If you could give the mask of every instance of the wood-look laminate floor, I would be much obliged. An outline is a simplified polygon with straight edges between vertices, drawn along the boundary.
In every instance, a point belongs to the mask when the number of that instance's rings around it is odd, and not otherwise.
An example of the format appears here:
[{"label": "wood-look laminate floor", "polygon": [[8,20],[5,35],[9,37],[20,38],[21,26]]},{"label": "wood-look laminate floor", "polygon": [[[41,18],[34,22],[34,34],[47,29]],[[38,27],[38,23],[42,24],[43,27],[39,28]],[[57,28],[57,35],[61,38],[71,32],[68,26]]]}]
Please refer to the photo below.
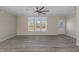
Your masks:
[{"label": "wood-look laminate floor", "polygon": [[44,36],[40,35],[42,36],[17,36],[13,38],[12,38],[0,43],[0,52],[79,52],[79,47],[77,46],[76,45],[76,39],[74,39],[70,37],[64,35],[50,36]]}]

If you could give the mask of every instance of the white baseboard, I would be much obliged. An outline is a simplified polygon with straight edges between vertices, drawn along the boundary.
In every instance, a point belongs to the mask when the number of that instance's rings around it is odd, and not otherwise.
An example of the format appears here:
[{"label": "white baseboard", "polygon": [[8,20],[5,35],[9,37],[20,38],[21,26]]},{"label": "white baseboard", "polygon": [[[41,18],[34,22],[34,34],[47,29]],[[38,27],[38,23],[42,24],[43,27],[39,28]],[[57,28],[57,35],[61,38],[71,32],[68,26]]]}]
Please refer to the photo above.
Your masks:
[{"label": "white baseboard", "polygon": [[57,34],[15,34],[18,35],[59,35]]},{"label": "white baseboard", "polygon": [[10,35],[9,35],[3,38],[0,38],[0,42],[2,42],[6,40],[16,36],[16,34],[12,34]]}]

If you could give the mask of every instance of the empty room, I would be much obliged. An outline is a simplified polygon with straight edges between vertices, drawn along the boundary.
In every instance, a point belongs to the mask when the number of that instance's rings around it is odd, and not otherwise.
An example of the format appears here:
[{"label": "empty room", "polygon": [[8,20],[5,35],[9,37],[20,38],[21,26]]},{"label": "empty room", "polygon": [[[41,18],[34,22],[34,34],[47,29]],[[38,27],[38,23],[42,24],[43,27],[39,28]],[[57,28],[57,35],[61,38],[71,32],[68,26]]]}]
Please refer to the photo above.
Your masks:
[{"label": "empty room", "polygon": [[79,52],[79,22],[78,18],[79,20],[78,14],[79,16],[79,7],[73,6],[0,6],[0,52]]}]

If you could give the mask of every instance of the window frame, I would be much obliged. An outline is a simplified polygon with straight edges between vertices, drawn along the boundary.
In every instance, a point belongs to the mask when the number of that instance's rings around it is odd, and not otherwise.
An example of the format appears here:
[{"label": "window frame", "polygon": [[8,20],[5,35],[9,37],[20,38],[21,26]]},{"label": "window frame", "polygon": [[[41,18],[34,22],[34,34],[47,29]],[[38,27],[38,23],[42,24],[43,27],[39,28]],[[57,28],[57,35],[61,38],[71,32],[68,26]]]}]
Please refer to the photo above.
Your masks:
[{"label": "window frame", "polygon": [[[29,30],[29,23],[26,24],[28,24],[28,32],[46,32],[48,29],[48,21],[47,17],[32,17],[28,17],[28,22],[29,22],[29,18],[34,19],[34,30],[30,31],[32,30]],[[35,27],[37,22],[35,21],[39,19],[36,18],[43,18],[42,19],[40,19],[40,30],[39,31],[35,29],[37,28]],[[45,31],[43,30],[42,29],[42,21],[47,21],[46,22],[46,26],[45,24],[46,30]],[[44,18],[44,20],[41,20],[43,19]]]}]

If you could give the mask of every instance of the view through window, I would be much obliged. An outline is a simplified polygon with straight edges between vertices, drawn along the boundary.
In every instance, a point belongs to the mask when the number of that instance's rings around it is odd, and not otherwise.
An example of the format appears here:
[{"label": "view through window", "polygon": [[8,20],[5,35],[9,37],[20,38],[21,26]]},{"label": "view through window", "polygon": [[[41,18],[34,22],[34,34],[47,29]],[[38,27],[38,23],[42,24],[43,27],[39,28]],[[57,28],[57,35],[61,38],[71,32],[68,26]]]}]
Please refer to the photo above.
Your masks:
[{"label": "view through window", "polygon": [[28,17],[28,31],[47,31],[47,17]]}]

